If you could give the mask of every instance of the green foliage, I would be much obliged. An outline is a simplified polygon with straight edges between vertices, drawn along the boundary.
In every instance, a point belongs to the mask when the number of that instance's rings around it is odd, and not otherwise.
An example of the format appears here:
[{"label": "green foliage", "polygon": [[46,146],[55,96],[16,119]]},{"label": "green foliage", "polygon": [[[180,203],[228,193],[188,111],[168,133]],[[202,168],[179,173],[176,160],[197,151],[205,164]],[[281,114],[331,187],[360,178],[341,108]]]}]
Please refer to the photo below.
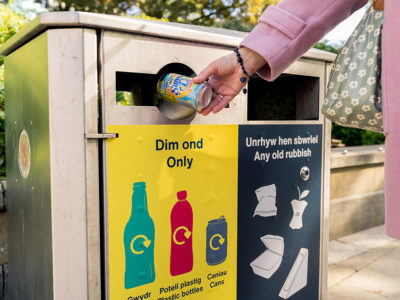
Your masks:
[{"label": "green foliage", "polygon": [[26,18],[30,20],[34,19],[38,14],[48,11],[47,10],[46,8],[42,6],[43,5],[34,1],[36,0],[15,0],[13,1],[9,1],[11,9],[15,12],[19,13],[25,17]]},{"label": "green foliage", "polygon": [[187,0],[139,0],[134,3],[138,6],[142,13],[146,15],[158,18],[165,18],[171,21],[185,23],[189,23],[197,25],[212,26],[218,21],[223,20],[234,20],[239,21],[247,18],[244,14],[246,6],[245,2],[240,0],[216,0],[212,1],[206,0],[195,0],[197,1]]},{"label": "green foliage", "polygon": [[378,144],[383,144],[385,140],[385,136],[383,134],[370,131],[362,130],[353,128],[345,127],[339,125],[332,122],[332,138],[341,140],[347,146],[371,145]]},{"label": "green foliage", "polygon": [[341,43],[336,44],[336,43],[333,44],[326,40],[324,40],[315,44],[313,47],[314,48],[326,51],[337,54],[341,49],[343,46],[343,44]]},{"label": "green foliage", "polygon": [[132,97],[131,92],[120,91],[116,91],[116,100],[117,104],[123,105],[124,106],[128,106],[132,105]]},{"label": "green foliage", "polygon": [[115,14],[119,14],[126,13],[127,9],[133,5],[134,5],[135,1],[131,0],[126,1],[116,0],[57,0],[59,6],[55,9],[66,11],[72,10],[92,12],[98,13]]},{"label": "green foliage", "polygon": [[132,12],[132,8],[136,8],[136,13],[142,17],[145,16],[157,19],[167,19],[174,22],[188,23],[198,25],[224,27],[239,30],[250,30],[256,23],[258,18],[264,9],[269,5],[278,3],[280,0],[249,0],[245,1],[241,0],[166,0],[128,0],[124,1],[116,0],[57,0],[58,4],[57,10],[72,10],[111,14],[123,15]]},{"label": "green foliage", "polygon": [[219,20],[215,22],[212,26],[215,27],[228,29],[245,32],[250,32],[254,27],[254,25],[247,22],[233,19],[229,19],[231,20]]},{"label": "green foliage", "polygon": [[[167,22],[169,22],[169,20],[165,18],[163,18],[159,19],[154,17],[148,16],[142,13],[139,17],[139,15],[133,15],[133,18],[141,19],[152,20]],[[130,15],[121,14],[124,16],[128,16]]]},{"label": "green foliage", "polygon": [[[0,3],[0,46],[18,31],[22,28],[26,21],[24,17],[21,15],[13,12],[9,6],[10,5],[4,5]],[[5,175],[5,124],[4,99],[4,58],[0,55],[0,177]]]},{"label": "green foliage", "polygon": [[[22,28],[26,21],[24,17],[20,14],[16,13],[11,9],[9,5],[5,5],[0,3],[0,46],[16,33],[18,31]],[[3,58],[4,57],[0,56],[0,66],[4,65],[3,64]]]}]

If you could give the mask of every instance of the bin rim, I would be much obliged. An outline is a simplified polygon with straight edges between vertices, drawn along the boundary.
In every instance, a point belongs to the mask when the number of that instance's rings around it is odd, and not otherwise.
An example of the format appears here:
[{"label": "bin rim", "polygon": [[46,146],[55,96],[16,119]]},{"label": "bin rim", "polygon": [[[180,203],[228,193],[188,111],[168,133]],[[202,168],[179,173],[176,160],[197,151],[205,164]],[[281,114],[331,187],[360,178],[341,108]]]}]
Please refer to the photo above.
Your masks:
[{"label": "bin rim", "polygon": [[[24,26],[20,31],[4,43],[0,50],[0,54],[6,56],[48,29],[61,28],[80,28],[103,29],[112,31],[134,33],[151,36],[215,45],[230,47],[236,47],[248,33],[233,30],[170,22],[166,22],[154,20],[148,20],[87,12],[69,11],[67,12],[50,12],[42,13],[29,23]],[[316,49],[310,49],[301,57],[331,62],[335,59],[336,55],[328,52]]]}]

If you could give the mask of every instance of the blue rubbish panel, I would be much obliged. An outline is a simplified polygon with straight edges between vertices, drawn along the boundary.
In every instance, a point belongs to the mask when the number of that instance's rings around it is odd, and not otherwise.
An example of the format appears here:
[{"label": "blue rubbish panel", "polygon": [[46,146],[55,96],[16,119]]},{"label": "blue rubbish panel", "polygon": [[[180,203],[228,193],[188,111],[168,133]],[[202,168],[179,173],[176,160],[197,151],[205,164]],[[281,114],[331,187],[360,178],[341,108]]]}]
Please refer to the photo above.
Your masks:
[{"label": "blue rubbish panel", "polygon": [[[237,300],[278,299],[318,299],[319,293],[321,205],[322,159],[323,138],[322,133],[322,125],[244,125],[239,127],[238,202],[238,225]],[[299,174],[303,171],[303,179]]]}]

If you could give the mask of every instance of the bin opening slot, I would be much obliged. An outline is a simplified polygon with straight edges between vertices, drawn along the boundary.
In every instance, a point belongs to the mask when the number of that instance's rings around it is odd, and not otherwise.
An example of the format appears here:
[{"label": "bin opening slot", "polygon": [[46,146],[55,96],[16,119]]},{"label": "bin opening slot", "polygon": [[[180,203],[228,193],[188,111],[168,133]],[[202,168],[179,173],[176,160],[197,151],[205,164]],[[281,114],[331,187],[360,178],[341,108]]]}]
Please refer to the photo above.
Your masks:
[{"label": "bin opening slot", "polygon": [[248,84],[248,120],[252,121],[265,120],[319,120],[319,78],[315,77],[287,74],[283,74],[273,82],[268,82],[256,75],[251,78]]},{"label": "bin opening slot", "polygon": [[158,101],[155,94],[155,89],[158,79],[157,74],[134,73],[128,72],[116,72],[116,100],[117,104],[128,106],[154,106],[158,104]]}]

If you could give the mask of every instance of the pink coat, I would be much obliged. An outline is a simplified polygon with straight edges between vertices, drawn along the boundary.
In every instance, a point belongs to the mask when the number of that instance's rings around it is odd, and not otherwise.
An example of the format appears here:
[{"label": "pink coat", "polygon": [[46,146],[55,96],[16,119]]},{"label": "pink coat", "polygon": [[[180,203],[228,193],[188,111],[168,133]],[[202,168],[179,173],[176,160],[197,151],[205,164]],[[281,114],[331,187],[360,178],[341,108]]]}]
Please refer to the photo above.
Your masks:
[{"label": "pink coat", "polygon": [[[330,30],[356,10],[360,8],[368,2],[367,0],[283,0],[276,6],[269,6],[260,18],[257,26],[247,36],[241,44],[257,52],[264,57],[268,64],[257,72],[268,81],[275,79],[294,61],[310,48]],[[386,137],[385,180],[386,215],[386,231],[388,235],[400,238],[400,98],[400,35],[399,31],[400,25],[400,19],[398,13],[400,6],[400,0],[385,0],[385,17],[382,41],[383,54],[382,63],[383,113],[383,120]]]}]

